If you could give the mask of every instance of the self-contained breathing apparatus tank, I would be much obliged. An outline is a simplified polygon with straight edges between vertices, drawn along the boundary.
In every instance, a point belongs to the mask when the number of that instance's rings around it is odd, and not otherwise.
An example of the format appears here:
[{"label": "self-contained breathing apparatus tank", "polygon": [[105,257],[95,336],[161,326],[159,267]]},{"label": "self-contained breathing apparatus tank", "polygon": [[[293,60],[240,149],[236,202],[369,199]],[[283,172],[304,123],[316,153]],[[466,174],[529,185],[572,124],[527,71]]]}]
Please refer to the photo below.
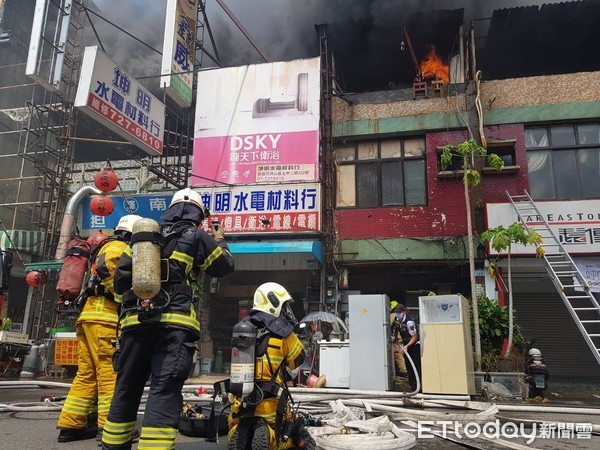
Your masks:
[{"label": "self-contained breathing apparatus tank", "polygon": [[159,294],[161,287],[161,247],[157,238],[160,234],[160,229],[159,225],[155,220],[147,218],[143,218],[136,221],[133,226],[132,233],[132,291],[143,301],[147,301]]},{"label": "self-contained breathing apparatus tank", "polygon": [[233,327],[232,336],[231,370],[230,385],[230,392],[241,399],[249,395],[254,390],[255,364],[255,350],[258,333],[257,329],[253,324],[248,321],[240,321]]}]

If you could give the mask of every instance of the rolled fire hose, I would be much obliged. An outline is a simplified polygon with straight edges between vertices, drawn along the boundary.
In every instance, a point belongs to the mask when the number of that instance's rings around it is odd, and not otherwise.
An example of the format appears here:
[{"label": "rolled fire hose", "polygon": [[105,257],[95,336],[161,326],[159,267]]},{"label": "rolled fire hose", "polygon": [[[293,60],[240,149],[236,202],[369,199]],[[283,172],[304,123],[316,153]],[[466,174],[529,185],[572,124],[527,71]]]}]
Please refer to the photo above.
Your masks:
[{"label": "rolled fire hose", "polygon": [[[413,448],[416,444],[416,438],[413,434],[400,430],[396,425],[389,421],[388,416],[381,416],[366,420],[351,420],[344,423],[345,429],[354,429],[368,433],[370,434],[339,434],[315,435],[315,440],[318,446],[325,450],[369,450],[373,449],[384,450],[401,450]],[[337,404],[337,406],[344,407],[340,402],[331,402]]]}]

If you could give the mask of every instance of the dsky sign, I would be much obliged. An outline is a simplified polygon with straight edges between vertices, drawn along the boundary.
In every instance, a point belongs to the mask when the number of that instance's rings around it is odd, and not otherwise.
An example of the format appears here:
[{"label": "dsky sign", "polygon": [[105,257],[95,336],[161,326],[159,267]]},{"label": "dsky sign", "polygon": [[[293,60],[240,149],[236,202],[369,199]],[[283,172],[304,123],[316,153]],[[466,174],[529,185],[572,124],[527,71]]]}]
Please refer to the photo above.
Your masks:
[{"label": "dsky sign", "polygon": [[95,46],[85,48],[81,70],[80,80],[74,105],[83,112],[133,144],[153,156],[162,155],[163,145],[165,106],[144,87],[111,60]]},{"label": "dsky sign", "polygon": [[318,179],[320,80],[319,76],[320,58],[309,59],[209,70],[198,73],[198,82],[194,140],[194,155],[192,171],[192,185],[197,186],[313,182]]}]

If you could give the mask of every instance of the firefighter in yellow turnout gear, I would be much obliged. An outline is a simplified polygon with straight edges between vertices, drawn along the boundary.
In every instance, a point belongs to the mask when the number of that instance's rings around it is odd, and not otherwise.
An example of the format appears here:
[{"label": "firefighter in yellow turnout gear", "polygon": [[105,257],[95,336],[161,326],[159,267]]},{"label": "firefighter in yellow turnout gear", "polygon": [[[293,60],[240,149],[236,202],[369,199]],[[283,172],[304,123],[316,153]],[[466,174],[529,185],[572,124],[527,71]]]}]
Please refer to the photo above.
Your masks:
[{"label": "firefighter in yellow turnout gear", "polygon": [[[112,357],[115,350],[114,344],[117,337],[118,307],[114,299],[113,279],[118,260],[127,246],[127,241],[130,237],[133,224],[140,216],[128,215],[121,218],[112,237],[100,243],[100,247],[92,262],[90,277],[97,279],[84,293],[85,299],[77,321],[77,336],[79,345],[78,362],[78,370],[61,412],[57,426],[61,429],[57,442],[66,442],[94,438],[103,427],[109,410],[117,375],[112,366]],[[88,423],[88,415],[95,411],[97,400],[97,423]]]},{"label": "firefighter in yellow turnout gear", "polygon": [[[255,292],[252,311],[246,319],[259,329],[259,336],[256,347],[255,378],[255,386],[253,392],[243,400],[232,395],[231,410],[229,418],[229,450],[244,450],[249,447],[255,450],[271,450],[301,447],[309,450],[315,448],[314,442],[303,426],[289,427],[294,420],[287,394],[285,380],[286,368],[292,370],[300,366],[305,358],[305,350],[293,329],[297,322],[291,309],[292,298],[284,287],[276,283],[264,283]],[[289,436],[285,431],[293,429]]]}]

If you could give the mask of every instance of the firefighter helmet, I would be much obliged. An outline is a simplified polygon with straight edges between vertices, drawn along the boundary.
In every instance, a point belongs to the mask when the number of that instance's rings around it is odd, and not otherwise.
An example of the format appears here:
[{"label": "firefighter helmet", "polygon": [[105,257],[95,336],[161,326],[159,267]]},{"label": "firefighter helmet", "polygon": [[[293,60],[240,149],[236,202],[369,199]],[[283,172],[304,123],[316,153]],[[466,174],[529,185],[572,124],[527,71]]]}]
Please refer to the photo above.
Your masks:
[{"label": "firefighter helmet", "polygon": [[121,231],[131,233],[133,228],[134,223],[143,217],[136,215],[126,215],[122,217],[121,217],[115,229],[115,233],[117,231]]},{"label": "firefighter helmet", "polygon": [[398,302],[394,300],[393,299],[390,303],[390,311],[393,311],[398,304]]},{"label": "firefighter helmet", "polygon": [[531,348],[528,353],[529,356],[541,356],[541,351],[539,349],[535,348]]},{"label": "firefighter helmet", "polygon": [[287,318],[290,323],[295,324],[297,322],[291,308],[291,304],[293,303],[293,298],[284,287],[277,283],[272,282],[268,282],[259,286],[255,292],[253,302],[253,311],[261,311],[276,317],[282,315]]},{"label": "firefighter helmet", "polygon": [[185,188],[175,193],[170,203],[169,208],[176,204],[183,202],[189,203],[193,204],[197,206],[202,210],[204,210],[204,206],[200,194],[196,192],[189,188]]}]

